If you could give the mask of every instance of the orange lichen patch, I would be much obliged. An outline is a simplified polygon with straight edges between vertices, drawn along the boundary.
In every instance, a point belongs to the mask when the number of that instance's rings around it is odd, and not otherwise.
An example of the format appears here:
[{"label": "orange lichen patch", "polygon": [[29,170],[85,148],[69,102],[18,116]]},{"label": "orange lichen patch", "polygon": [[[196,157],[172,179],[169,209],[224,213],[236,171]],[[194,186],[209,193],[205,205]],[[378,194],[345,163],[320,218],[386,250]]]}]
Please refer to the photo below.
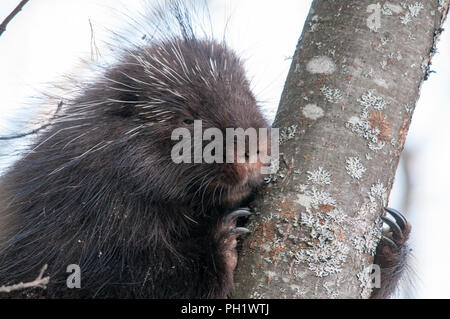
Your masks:
[{"label": "orange lichen patch", "polygon": [[[260,187],[262,188],[258,191],[261,196],[263,196],[268,192],[268,188],[267,184],[264,185]],[[264,199],[266,199],[265,197]]]},{"label": "orange lichen patch", "polygon": [[405,142],[409,127],[410,123],[410,118],[409,116],[404,119],[401,127],[399,133],[399,139],[400,149],[402,149]]},{"label": "orange lichen patch", "polygon": [[311,158],[311,154],[310,153],[306,153],[303,157],[306,159],[307,159]]},{"label": "orange lichen patch", "polygon": [[[264,222],[254,231],[251,239],[246,244],[248,248],[257,251],[261,254],[263,258],[269,258],[275,262],[276,265],[278,257],[287,247],[284,240],[277,243],[273,243],[273,239],[275,235],[276,228],[274,220]],[[262,249],[261,247],[269,245],[270,249],[267,251]],[[289,230],[289,225],[286,231],[288,234]]]},{"label": "orange lichen patch", "polygon": [[272,247],[270,251],[268,253],[268,257],[272,259],[275,259],[286,247],[287,246],[283,243],[282,243],[277,247]]},{"label": "orange lichen patch", "polygon": [[300,122],[301,126],[309,126],[311,123],[303,114],[300,118]]},{"label": "orange lichen patch", "polygon": [[261,236],[265,238],[273,238],[273,237],[275,233],[275,221],[267,221],[262,224],[261,232]]},{"label": "orange lichen patch", "polygon": [[319,208],[313,208],[312,207],[311,212],[315,213],[320,212],[327,214],[328,213],[334,209],[336,208],[336,206],[329,204],[321,204],[317,207]]},{"label": "orange lichen patch", "polygon": [[320,211],[326,213],[328,213],[337,207],[333,206],[335,205],[328,204],[320,204],[319,207]]},{"label": "orange lichen patch", "polygon": [[281,218],[292,219],[298,216],[297,212],[296,211],[293,207],[292,203],[288,201],[283,201],[280,205],[281,210],[280,215]]},{"label": "orange lichen patch", "polygon": [[324,80],[325,82],[325,78],[322,74],[319,78],[318,82],[317,83],[317,89],[320,89],[322,87]]},{"label": "orange lichen patch", "polygon": [[378,136],[378,138],[382,141],[387,141],[391,140],[392,132],[392,128],[388,119],[379,111],[374,110],[369,113],[369,117],[367,121],[368,121],[371,126],[372,129],[379,128],[377,129],[381,132]]},{"label": "orange lichen patch", "polygon": [[335,233],[337,241],[342,242],[346,241],[345,240],[345,232],[343,231],[344,230],[339,229],[335,230]]},{"label": "orange lichen patch", "polygon": [[265,238],[273,238],[275,233],[275,221],[271,220],[272,221],[266,221],[260,224],[259,226],[253,233],[252,239],[249,242],[249,247],[252,249],[256,249],[260,247],[265,242],[266,242]]}]

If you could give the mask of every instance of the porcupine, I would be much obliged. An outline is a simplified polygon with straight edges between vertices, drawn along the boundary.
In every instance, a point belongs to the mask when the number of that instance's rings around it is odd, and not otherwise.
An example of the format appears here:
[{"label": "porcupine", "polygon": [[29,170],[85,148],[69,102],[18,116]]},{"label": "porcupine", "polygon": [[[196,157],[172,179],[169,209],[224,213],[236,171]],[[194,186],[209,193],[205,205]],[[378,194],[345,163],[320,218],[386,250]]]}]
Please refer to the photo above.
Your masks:
[{"label": "porcupine", "polygon": [[[25,296],[66,297],[104,297],[191,298],[226,297],[232,286],[232,272],[236,262],[235,242],[237,236],[248,230],[234,226],[236,218],[249,215],[248,209],[240,209],[240,203],[262,182],[261,163],[225,163],[221,164],[173,163],[170,151],[176,142],[171,139],[172,130],[182,127],[193,130],[193,120],[202,120],[203,128],[214,127],[224,131],[228,128],[266,128],[267,124],[258,107],[240,58],[223,42],[196,36],[191,24],[189,8],[175,1],[152,15],[168,25],[175,21],[179,31],[123,51],[117,63],[108,69],[93,83],[89,83],[72,101],[64,102],[63,111],[49,128],[41,134],[32,149],[2,177],[0,201],[7,204],[1,208],[0,283],[32,281],[43,265],[47,263],[51,280],[47,290],[23,291]],[[68,289],[66,285],[66,267],[70,264],[80,265],[83,286],[79,289]]]},{"label": "porcupine", "polygon": [[[202,119],[204,128],[213,127],[223,130],[228,127],[253,128],[268,127],[250,88],[241,60],[224,42],[196,36],[187,11],[179,2],[173,2],[168,11],[157,11],[160,19],[175,19],[180,31],[123,51],[116,64],[106,69],[97,80],[87,84],[73,100],[64,103],[63,111],[46,131],[41,133],[32,149],[1,178],[0,189],[0,284],[32,281],[45,263],[51,279],[47,289],[31,289],[14,292],[6,297],[145,298],[223,298],[230,294],[233,284],[233,271],[237,261],[236,238],[248,229],[236,226],[236,219],[251,213],[241,205],[262,182],[261,163],[191,163],[174,164],[170,156],[173,145],[171,134],[175,128],[183,127],[192,130],[194,120]],[[68,289],[66,285],[68,264],[80,265],[83,285],[80,289]],[[392,263],[392,255],[398,253],[396,246],[380,245],[379,250],[385,264]],[[396,245],[399,241],[384,241]],[[386,296],[385,291],[379,290],[381,296]],[[397,214],[396,222],[403,222]]]}]

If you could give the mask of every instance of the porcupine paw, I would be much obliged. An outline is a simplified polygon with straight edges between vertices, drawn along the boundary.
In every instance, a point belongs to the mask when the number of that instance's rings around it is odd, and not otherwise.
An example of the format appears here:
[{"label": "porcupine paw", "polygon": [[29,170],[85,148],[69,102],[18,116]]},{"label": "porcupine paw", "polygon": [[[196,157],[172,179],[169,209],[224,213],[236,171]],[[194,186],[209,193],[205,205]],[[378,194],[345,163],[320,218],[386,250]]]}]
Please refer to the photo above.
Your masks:
[{"label": "porcupine paw", "polygon": [[[247,228],[236,226],[236,220],[240,217],[245,217],[252,214],[248,208],[244,207],[245,208],[240,208],[224,216],[219,223],[216,235],[217,245],[217,256],[222,267],[223,275],[223,286],[229,287],[224,290],[230,290],[233,285],[233,273],[236,266],[238,257],[236,248],[237,244],[237,239],[239,236],[249,232]],[[224,292],[224,298],[229,292]]]},{"label": "porcupine paw", "polygon": [[374,263],[380,267],[381,271],[381,285],[380,289],[375,289],[371,298],[388,298],[395,290],[404,270],[407,268],[407,262],[410,251],[406,244],[411,230],[411,226],[403,215],[395,209],[389,208],[384,208],[389,216],[381,216],[381,218],[388,228],[383,230],[382,237],[378,245],[374,261]]},{"label": "porcupine paw", "polygon": [[383,265],[390,267],[395,266],[392,262],[396,259],[403,248],[409,236],[410,231],[411,227],[407,220],[401,213],[394,209],[390,208],[384,208],[388,214],[392,217],[392,219],[386,216],[381,216],[381,218],[388,227],[388,229],[383,231],[381,240],[377,249],[377,253],[376,258],[384,262],[379,266],[384,269]]}]

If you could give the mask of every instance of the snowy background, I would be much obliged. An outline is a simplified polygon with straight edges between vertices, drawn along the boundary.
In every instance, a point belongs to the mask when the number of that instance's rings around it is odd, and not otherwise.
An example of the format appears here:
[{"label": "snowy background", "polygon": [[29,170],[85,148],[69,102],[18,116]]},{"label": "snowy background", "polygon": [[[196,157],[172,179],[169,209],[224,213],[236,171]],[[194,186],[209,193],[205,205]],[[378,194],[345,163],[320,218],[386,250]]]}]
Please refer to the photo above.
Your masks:
[{"label": "snowy background", "polygon": [[[28,128],[27,121],[34,117],[39,107],[34,97],[42,95],[49,83],[57,81],[65,74],[78,72],[83,67],[79,59],[94,60],[105,58],[102,54],[108,54],[102,42],[108,38],[108,30],[119,30],[124,27],[123,14],[132,15],[140,6],[141,0],[40,0],[29,2],[8,26],[7,30],[0,38],[0,136],[24,131]],[[398,171],[389,205],[405,212],[414,227],[411,242],[415,257],[415,270],[418,281],[414,290],[404,292],[403,296],[418,298],[450,298],[450,278],[445,274],[450,265],[450,256],[447,244],[450,220],[448,196],[450,192],[450,110],[448,101],[450,96],[450,30],[445,30],[442,36],[431,68],[436,71],[424,84],[408,136],[402,161]],[[309,0],[283,0],[277,1],[245,0],[209,0],[214,30],[224,30],[227,18],[231,16],[226,32],[228,43],[244,57],[255,92],[270,117],[274,116],[295,47],[311,3]],[[0,172],[16,157],[3,156],[27,141],[0,141]],[[20,0],[0,0],[0,23],[14,8]],[[449,20],[444,28],[450,29]]]}]

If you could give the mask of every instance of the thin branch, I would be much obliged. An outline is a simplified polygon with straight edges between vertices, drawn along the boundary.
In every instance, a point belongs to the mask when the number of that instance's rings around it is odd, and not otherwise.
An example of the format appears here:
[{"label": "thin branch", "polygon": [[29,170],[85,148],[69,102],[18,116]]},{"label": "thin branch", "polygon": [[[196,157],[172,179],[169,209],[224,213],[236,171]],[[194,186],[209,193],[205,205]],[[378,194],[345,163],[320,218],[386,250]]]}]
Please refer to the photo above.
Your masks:
[{"label": "thin branch", "polygon": [[[90,27],[91,35],[91,40],[90,44],[91,50],[91,60],[93,61],[98,60],[99,55],[99,51],[97,46],[96,44],[94,31],[92,23],[90,19],[88,19]],[[95,52],[95,59],[94,56],[94,50]]]},{"label": "thin branch", "polygon": [[0,136],[0,140],[7,140],[24,137],[30,135],[35,134],[41,130],[42,130],[53,124],[53,120],[56,119],[57,116],[60,110],[63,105],[63,103],[61,100],[58,104],[57,110],[55,112],[53,116],[48,123],[45,124],[41,126],[40,127],[28,132],[22,133],[16,135],[6,136]]},{"label": "thin branch", "polygon": [[0,25],[0,37],[4,31],[5,31],[8,24],[21,10],[29,0],[22,0],[17,6],[4,20]]},{"label": "thin branch", "polygon": [[42,268],[37,278],[33,281],[25,283],[22,282],[14,285],[6,286],[1,286],[0,288],[0,292],[4,292],[8,293],[12,291],[24,289],[28,288],[37,287],[44,289],[46,289],[49,282],[50,277],[49,276],[45,277],[43,277],[43,275],[48,266],[46,263]]}]

